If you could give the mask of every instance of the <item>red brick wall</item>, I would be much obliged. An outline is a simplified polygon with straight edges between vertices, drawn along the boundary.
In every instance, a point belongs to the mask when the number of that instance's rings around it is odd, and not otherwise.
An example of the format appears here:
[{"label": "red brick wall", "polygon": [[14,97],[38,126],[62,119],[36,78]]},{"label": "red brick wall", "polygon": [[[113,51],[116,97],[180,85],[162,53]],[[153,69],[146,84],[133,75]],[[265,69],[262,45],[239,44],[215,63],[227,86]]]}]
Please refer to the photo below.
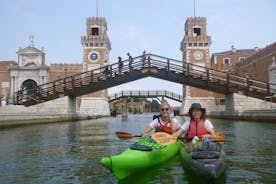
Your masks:
[{"label": "red brick wall", "polygon": [[77,73],[83,72],[82,71],[82,64],[51,64],[50,71],[50,80],[48,81],[52,81],[69,76],[71,76]]},{"label": "red brick wall", "polygon": [[10,84],[10,76],[8,68],[11,65],[15,65],[18,63],[14,61],[0,61],[0,100],[2,97],[2,93],[4,90],[7,95],[7,99],[8,98],[10,97],[10,87],[12,86],[10,86],[7,88],[3,89],[2,86],[2,82],[9,82]]},{"label": "red brick wall", "polygon": [[258,52],[247,58],[241,63],[238,64],[235,69],[235,73],[244,77],[247,73],[252,79],[259,80],[264,82],[268,82],[269,78],[269,72],[268,68],[272,63],[272,56],[276,57],[276,42],[274,42]]}]

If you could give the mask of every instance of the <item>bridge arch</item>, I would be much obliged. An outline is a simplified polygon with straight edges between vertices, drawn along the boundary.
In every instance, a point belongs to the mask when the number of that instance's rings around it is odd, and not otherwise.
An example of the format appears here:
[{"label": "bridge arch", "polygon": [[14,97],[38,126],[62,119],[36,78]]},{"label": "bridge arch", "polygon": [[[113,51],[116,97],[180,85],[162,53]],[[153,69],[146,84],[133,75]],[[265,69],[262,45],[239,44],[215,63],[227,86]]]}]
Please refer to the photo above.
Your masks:
[{"label": "bridge arch", "polygon": [[[260,81],[249,79],[229,73],[212,69],[181,61],[151,54],[134,57],[132,61],[124,60],[122,65],[115,63],[108,66],[108,72],[105,67],[99,68],[81,73],[37,86],[33,91],[34,98],[40,101],[47,101],[66,96],[70,96],[74,97],[83,95],[105,89],[147,77],[152,77],[203,89],[227,95],[237,93],[264,100],[270,99],[271,102],[276,102],[276,84],[266,83]],[[23,91],[19,91],[15,94],[16,104],[21,104],[27,106],[33,105],[37,103],[35,100],[30,99],[24,102],[22,100]]]}]

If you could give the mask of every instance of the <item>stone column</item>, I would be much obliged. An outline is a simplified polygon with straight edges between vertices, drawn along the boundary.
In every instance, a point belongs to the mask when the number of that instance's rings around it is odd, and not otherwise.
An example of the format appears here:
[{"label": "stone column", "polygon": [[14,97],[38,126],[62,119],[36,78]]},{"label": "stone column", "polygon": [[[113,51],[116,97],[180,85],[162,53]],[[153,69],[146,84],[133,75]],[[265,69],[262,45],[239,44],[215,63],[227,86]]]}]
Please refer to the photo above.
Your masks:
[{"label": "stone column", "polygon": [[128,114],[128,107],[127,102],[127,98],[122,98],[122,104],[125,104],[123,105],[122,106],[122,118],[127,118]]},{"label": "stone column", "polygon": [[68,98],[68,103],[67,114],[76,114],[76,97],[68,96],[67,100]]}]

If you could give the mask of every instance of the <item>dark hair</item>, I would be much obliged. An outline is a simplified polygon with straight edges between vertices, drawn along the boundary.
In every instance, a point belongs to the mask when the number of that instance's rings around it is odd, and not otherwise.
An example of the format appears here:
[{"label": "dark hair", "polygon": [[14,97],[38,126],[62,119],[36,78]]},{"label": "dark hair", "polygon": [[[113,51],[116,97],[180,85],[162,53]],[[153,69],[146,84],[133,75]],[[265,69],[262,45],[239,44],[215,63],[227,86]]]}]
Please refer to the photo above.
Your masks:
[{"label": "dark hair", "polygon": [[[202,113],[200,119],[206,119],[205,113],[206,112],[201,110]],[[189,113],[189,117],[192,119],[194,119],[193,115],[192,114],[192,110],[194,109],[190,109],[188,115]]]}]

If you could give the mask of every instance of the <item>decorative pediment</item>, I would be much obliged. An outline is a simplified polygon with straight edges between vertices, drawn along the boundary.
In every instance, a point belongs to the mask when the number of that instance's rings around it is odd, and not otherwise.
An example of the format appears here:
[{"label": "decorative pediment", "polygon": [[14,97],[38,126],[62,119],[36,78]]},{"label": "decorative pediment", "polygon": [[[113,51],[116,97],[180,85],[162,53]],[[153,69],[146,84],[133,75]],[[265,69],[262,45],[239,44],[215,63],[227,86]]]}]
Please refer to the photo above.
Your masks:
[{"label": "decorative pediment", "polygon": [[24,48],[22,49],[21,49],[18,51],[17,52],[18,55],[25,54],[40,54],[38,55],[44,54],[44,52],[34,47],[29,46]]},{"label": "decorative pediment", "polygon": [[23,66],[28,67],[36,67],[38,65],[36,63],[32,62],[26,64]]}]

